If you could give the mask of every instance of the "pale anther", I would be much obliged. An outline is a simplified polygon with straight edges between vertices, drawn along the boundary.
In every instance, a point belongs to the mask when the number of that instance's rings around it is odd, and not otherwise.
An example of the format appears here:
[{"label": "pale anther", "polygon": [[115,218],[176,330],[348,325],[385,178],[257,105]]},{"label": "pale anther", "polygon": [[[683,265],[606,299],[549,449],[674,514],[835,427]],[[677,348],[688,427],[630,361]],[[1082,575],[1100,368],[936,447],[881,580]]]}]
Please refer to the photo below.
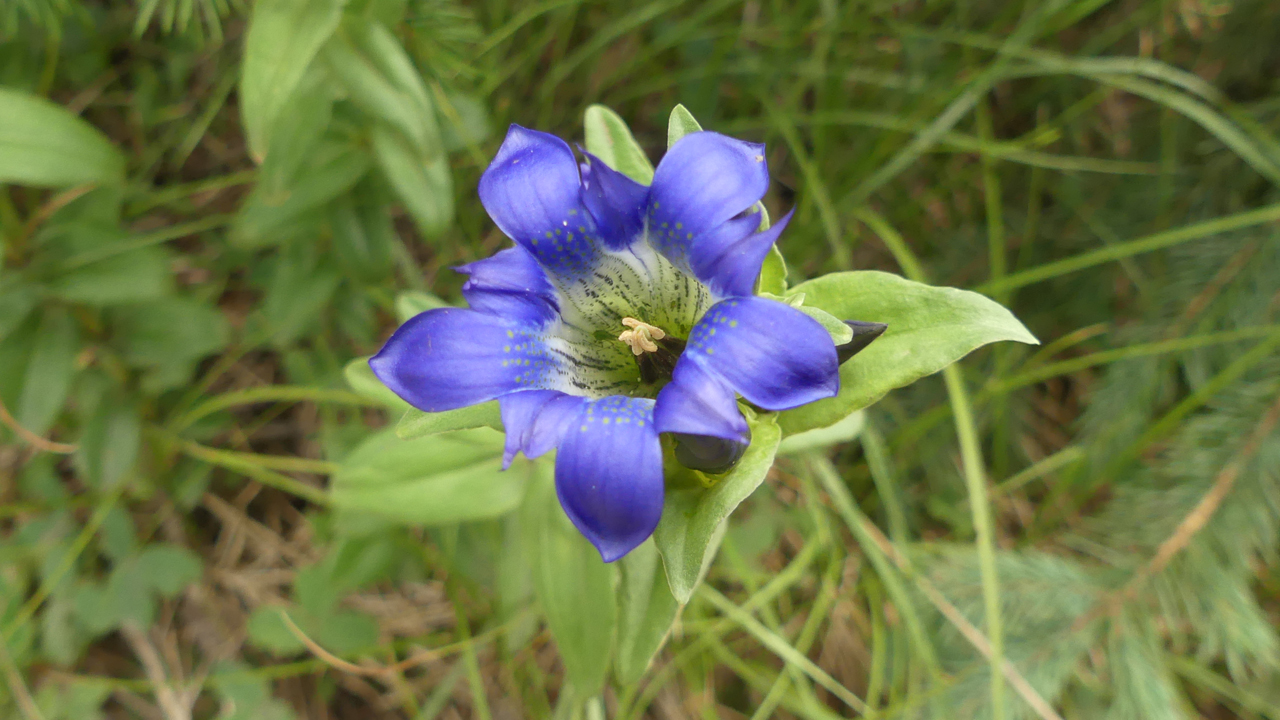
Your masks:
[{"label": "pale anther", "polygon": [[635,356],[639,356],[646,352],[658,352],[658,347],[654,340],[661,340],[666,337],[666,333],[662,329],[631,317],[624,317],[621,322],[630,329],[623,332],[618,336],[618,340],[628,345]]}]

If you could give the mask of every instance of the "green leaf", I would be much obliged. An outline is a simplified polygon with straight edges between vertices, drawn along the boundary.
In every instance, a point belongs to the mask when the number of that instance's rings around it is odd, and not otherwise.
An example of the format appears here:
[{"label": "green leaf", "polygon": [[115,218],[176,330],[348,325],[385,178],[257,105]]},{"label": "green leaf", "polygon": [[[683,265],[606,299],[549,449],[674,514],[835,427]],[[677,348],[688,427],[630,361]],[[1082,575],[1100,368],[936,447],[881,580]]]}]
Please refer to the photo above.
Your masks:
[{"label": "green leaf", "polygon": [[442,142],[436,118],[435,105],[425,84],[411,57],[388,26],[374,19],[363,22],[352,22],[349,27],[351,38],[380,74],[407,100],[407,104],[417,116],[416,121],[421,129],[420,149],[427,155],[438,153],[442,148]]},{"label": "green leaf", "polygon": [[19,424],[37,435],[44,435],[53,424],[65,402],[75,373],[75,357],[79,349],[78,330],[73,320],[63,307],[51,306],[46,308],[40,322],[26,370],[16,415]]},{"label": "green leaf", "polygon": [[453,184],[447,159],[441,152],[434,157],[424,157],[391,128],[379,125],[372,130],[372,143],[378,165],[415,221],[416,225],[425,237],[432,238],[444,232],[452,224],[454,211]]},{"label": "green leaf", "polygon": [[113,222],[95,221],[68,221],[49,226],[39,235],[40,247],[41,273],[50,294],[62,300],[98,306],[105,306],[150,300],[165,296],[173,290],[170,255],[164,247],[144,247],[128,249],[133,238]]},{"label": "green leaf", "polygon": [[328,650],[338,655],[349,655],[372,647],[377,644],[379,629],[377,621],[366,614],[351,610],[331,609],[319,614],[298,605],[265,605],[256,609],[250,616],[247,629],[250,639],[256,646],[282,656],[292,655],[303,651],[306,647],[288,626],[286,616],[306,635]]},{"label": "green leaf", "polygon": [[230,239],[235,246],[251,249],[280,243],[298,235],[300,230],[307,227],[303,220],[322,218],[319,212],[335,199],[347,192],[363,178],[370,168],[368,153],[359,147],[325,142],[313,151],[307,169],[299,171],[300,177],[284,188],[274,189],[267,182],[257,186],[238,212],[231,228]]},{"label": "green leaf", "polygon": [[529,559],[533,566],[535,590],[565,668],[568,682],[576,699],[592,697],[602,689],[607,676],[616,620],[615,569],[603,562],[598,552],[569,521],[558,501],[550,466],[546,465],[536,474],[522,520],[530,535]]},{"label": "green leaf", "polygon": [[[757,228],[757,232],[762,232],[771,228],[771,220],[769,212],[763,201],[757,201],[750,211],[760,213],[760,220]],[[783,259],[775,244],[770,247],[771,251],[770,255],[777,254],[778,259]],[[785,263],[783,263],[784,267],[785,270]]]},{"label": "green leaf", "polygon": [[142,248],[116,255],[73,269],[54,278],[47,285],[51,295],[65,301],[103,307],[152,300],[168,295],[173,288],[169,254],[161,248]]},{"label": "green leaf", "polygon": [[502,470],[503,436],[488,429],[477,429],[408,440],[399,439],[391,430],[380,432],[364,442],[347,456],[332,481],[332,500],[336,508],[368,512],[409,524],[441,525],[500,516],[519,506],[528,483],[529,461],[519,460],[507,471]]},{"label": "green leaf", "polygon": [[625,121],[616,112],[605,106],[597,104],[588,107],[585,112],[584,123],[586,149],[611,168],[646,186],[652,182],[654,171],[653,165],[635,139]]},{"label": "green leaf", "polygon": [[777,451],[779,455],[800,453],[805,451],[821,449],[837,444],[850,441],[858,437],[861,433],[865,424],[865,414],[861,411],[857,411],[828,427],[814,429],[785,437],[782,441]]},{"label": "green leaf", "polygon": [[79,222],[61,224],[43,239],[40,255],[53,261],[45,274],[48,278],[46,285],[50,294],[65,301],[98,306],[109,306],[157,299],[169,295],[173,288],[170,253],[164,247],[145,247],[127,249],[133,237],[114,226]]},{"label": "green leaf", "polygon": [[[0,368],[5,368],[5,372],[0,372],[0,396],[11,412],[18,406],[19,398],[24,388],[26,370],[29,365],[31,351],[34,345],[41,318],[37,315],[30,316],[0,341]],[[0,425],[0,438],[11,438],[11,431],[6,427]]]},{"label": "green leaf", "polygon": [[374,647],[377,643],[379,635],[379,626],[377,620],[366,614],[351,610],[340,610],[301,627],[323,647],[339,655],[347,655]]},{"label": "green leaf", "polygon": [[449,107],[442,107],[443,103],[437,103],[442,142],[446,152],[454,152],[478,146],[492,134],[492,125],[487,108],[481,101],[469,95],[455,94],[451,93],[446,96]]},{"label": "green leaf", "polygon": [[673,109],[669,117],[668,126],[668,149],[684,136],[702,130],[701,126],[683,104],[677,104]]},{"label": "green leaf", "polygon": [[27,284],[15,284],[0,293],[0,342],[19,327],[38,303],[38,296],[34,288]]},{"label": "green leaf", "polygon": [[126,362],[137,367],[161,366],[192,361],[221,350],[229,340],[230,328],[226,318],[216,308],[192,298],[175,297],[168,299],[115,308],[110,315],[114,331],[112,340]]},{"label": "green leaf", "polygon": [[94,183],[107,185],[123,183],[125,164],[124,156],[99,130],[64,108],[42,98],[12,89],[0,88],[0,184],[8,183],[46,187],[58,187]]},{"label": "green leaf", "polygon": [[787,295],[787,268],[784,257],[774,244],[763,261],[760,276],[757,282],[757,294],[770,294],[781,297]]},{"label": "green leaf", "polygon": [[[336,96],[329,73],[314,63],[306,72],[289,97],[283,102],[288,111],[279,115],[267,129],[271,139],[270,150],[259,168],[255,190],[266,193],[276,205],[280,204],[280,198],[295,182],[303,177],[304,168],[316,168],[318,151],[325,149],[327,131],[331,123]],[[337,145],[330,139],[326,142],[330,146]]]},{"label": "green leaf", "polygon": [[730,513],[761,484],[772,465],[781,436],[774,414],[761,414],[749,419],[752,436],[751,444],[738,464],[710,488],[681,488],[668,490],[662,517],[654,534],[656,545],[662,556],[670,589],[676,600],[682,604],[687,602],[712,561]]},{"label": "green leaf", "polygon": [[[251,667],[241,662],[232,660],[218,663],[208,679],[208,686],[214,688],[223,706],[217,720],[294,720],[296,716],[288,704],[272,696],[271,688],[268,680],[254,673]],[[250,621],[250,628],[257,614],[256,610]]]},{"label": "green leaf", "polygon": [[443,154],[434,108],[418,73],[398,43],[379,22],[351,22],[334,35],[324,49],[325,65],[353,103],[366,113],[395,129],[409,141],[415,154],[433,158]]},{"label": "green leaf", "polygon": [[344,367],[344,377],[349,386],[357,393],[378,401],[386,405],[389,409],[401,411],[408,411],[410,406],[382,383],[374,374],[368,363],[370,357],[362,357],[351,361]]},{"label": "green leaf", "polygon": [[155,619],[157,603],[152,590],[147,586],[140,568],[135,561],[126,561],[116,565],[109,576],[105,590],[105,602],[112,610],[114,617],[113,627],[131,621],[142,628],[150,627]]},{"label": "green leaf", "polygon": [[791,291],[805,294],[805,304],[823,309],[840,319],[887,323],[887,332],[840,368],[840,395],[780,414],[779,421],[786,435],[835,424],[855,411],[871,405],[888,392],[939,371],[981,346],[1005,340],[1038,345],[1036,338],[1005,308],[978,293],[951,288],[929,286],[876,270],[835,273],[800,284]]},{"label": "green leaf", "polygon": [[101,720],[105,717],[102,711],[102,706],[108,699],[111,693],[111,688],[105,684],[58,678],[47,677],[42,682],[36,697],[37,703],[42,714],[43,720]]},{"label": "green leaf", "polygon": [[381,203],[363,202],[358,204],[350,198],[342,197],[331,205],[329,220],[333,236],[335,253],[343,268],[356,277],[368,281],[378,281],[390,274],[393,266],[393,249],[398,240],[391,218]]},{"label": "green leaf", "polygon": [[71,600],[74,613],[80,625],[92,635],[96,636],[106,633],[119,624],[119,620],[114,603],[110,602],[110,596],[104,585],[85,581],[74,589]]},{"label": "green leaf", "polygon": [[[62,594],[55,594],[40,614],[40,636],[42,653],[55,663],[64,666],[74,665],[81,656],[90,638],[86,634],[75,622],[75,608],[70,598]],[[83,716],[64,716],[70,720]]]},{"label": "green leaf", "polygon": [[415,409],[408,410],[398,423],[395,434],[403,439],[410,439],[452,431],[477,428],[491,428],[502,432],[503,428],[499,404],[496,400],[444,412],[430,413]]},{"label": "green leaf", "polygon": [[83,431],[75,455],[75,461],[82,478],[93,487],[100,490],[110,489],[120,483],[133,468],[137,460],[141,435],[141,423],[136,406],[118,397],[101,403]]},{"label": "green leaf", "polygon": [[165,544],[154,544],[146,547],[136,558],[139,577],[150,589],[166,598],[170,598],[176,595],[189,585],[196,583],[202,577],[203,569],[200,557],[190,550],[177,545]]},{"label": "green leaf", "polygon": [[412,61],[391,32],[379,22],[352,20],[325,47],[326,65],[345,90],[352,102],[375,119],[371,137],[376,162],[412,216],[423,235],[429,238],[439,236],[453,221],[453,184],[436,117],[436,110],[421,77]]},{"label": "green leaf", "polygon": [[802,304],[796,308],[816,321],[831,335],[834,344],[839,345],[849,342],[853,336],[852,329],[838,318],[817,307]]},{"label": "green leaf", "polygon": [[395,307],[397,319],[401,323],[407,322],[411,318],[428,310],[451,306],[442,299],[430,293],[419,291],[405,291],[396,296]]},{"label": "green leaf", "polygon": [[114,562],[122,561],[134,555],[138,549],[138,542],[132,516],[124,509],[118,505],[113,507],[106,514],[99,530],[99,543],[104,555]]},{"label": "green leaf", "polygon": [[330,550],[330,577],[333,585],[344,590],[361,589],[384,580],[392,580],[394,570],[402,563],[403,549],[400,543],[401,533],[384,531],[356,537],[342,536]]},{"label": "green leaf", "polygon": [[[255,646],[282,656],[292,655],[303,651],[305,646],[288,627],[283,616],[285,609],[274,605],[264,605],[257,608],[252,612],[247,623],[247,632],[250,640]],[[296,609],[290,609],[290,617],[298,621]]]},{"label": "green leaf", "polygon": [[258,0],[254,5],[245,41],[238,98],[251,156],[260,164],[267,154],[270,141],[269,132],[278,116],[286,110],[286,101],[301,81],[312,60],[337,27],[340,20],[342,3],[338,0]]},{"label": "green leaf", "polygon": [[508,628],[501,640],[504,657],[510,658],[527,646],[540,626],[540,618],[524,611],[535,601],[531,563],[527,561],[526,531],[524,525],[526,512],[518,512],[507,515],[501,520],[502,536],[502,545],[495,562],[494,588],[497,599],[497,621],[506,624]]},{"label": "green leaf", "polygon": [[210,485],[213,469],[212,465],[189,458],[183,458],[171,474],[171,485],[168,495],[181,510],[188,513],[192,511],[199,503]]},{"label": "green leaf", "polygon": [[317,323],[329,307],[342,277],[336,268],[318,263],[313,247],[298,243],[285,248],[278,260],[275,271],[262,304],[262,317],[270,334],[271,343],[284,347],[303,335]]},{"label": "green leaf", "polygon": [[[340,588],[333,581],[333,564],[331,554],[323,560],[300,569],[294,574],[293,589],[293,599],[304,612],[315,617],[327,616],[338,607]],[[296,620],[303,620],[300,615]]]},{"label": "green leaf", "polygon": [[621,583],[619,599],[618,640],[615,671],[619,682],[624,686],[634,685],[640,680],[655,655],[666,641],[681,607],[672,594],[662,567],[661,557],[653,540],[649,539],[618,561]]},{"label": "green leaf", "polygon": [[409,9],[409,0],[347,0],[345,11],[348,17],[357,16],[376,20],[390,27],[398,27],[401,22],[405,20]]}]

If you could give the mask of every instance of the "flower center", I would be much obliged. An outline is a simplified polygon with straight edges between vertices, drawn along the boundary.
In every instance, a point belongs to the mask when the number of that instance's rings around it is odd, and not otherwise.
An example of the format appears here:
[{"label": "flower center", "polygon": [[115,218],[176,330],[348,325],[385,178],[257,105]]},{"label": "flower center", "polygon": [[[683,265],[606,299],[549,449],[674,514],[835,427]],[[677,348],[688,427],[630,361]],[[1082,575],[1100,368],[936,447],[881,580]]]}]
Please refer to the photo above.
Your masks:
[{"label": "flower center", "polygon": [[621,322],[627,329],[620,334],[617,339],[629,347],[639,371],[641,385],[648,386],[641,394],[651,394],[671,380],[676,363],[686,344],[684,340],[670,335],[661,328],[632,317],[624,317]]},{"label": "flower center", "polygon": [[664,339],[667,335],[662,329],[631,317],[626,317],[620,322],[629,329],[623,332],[618,336],[618,340],[628,345],[635,356],[639,356],[645,353],[655,353],[659,351],[659,347],[655,341]]}]

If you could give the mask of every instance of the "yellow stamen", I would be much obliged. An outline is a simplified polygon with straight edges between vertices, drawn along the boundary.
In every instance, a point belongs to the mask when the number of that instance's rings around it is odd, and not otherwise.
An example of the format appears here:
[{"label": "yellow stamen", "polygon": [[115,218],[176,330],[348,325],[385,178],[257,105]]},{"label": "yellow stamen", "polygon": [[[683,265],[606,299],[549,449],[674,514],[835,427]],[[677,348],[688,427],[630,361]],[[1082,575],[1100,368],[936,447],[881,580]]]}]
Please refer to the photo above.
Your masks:
[{"label": "yellow stamen", "polygon": [[628,345],[635,356],[639,356],[646,352],[658,352],[658,345],[653,341],[665,339],[666,333],[662,329],[631,317],[622,318],[622,324],[630,329],[623,332],[618,336],[618,340]]}]

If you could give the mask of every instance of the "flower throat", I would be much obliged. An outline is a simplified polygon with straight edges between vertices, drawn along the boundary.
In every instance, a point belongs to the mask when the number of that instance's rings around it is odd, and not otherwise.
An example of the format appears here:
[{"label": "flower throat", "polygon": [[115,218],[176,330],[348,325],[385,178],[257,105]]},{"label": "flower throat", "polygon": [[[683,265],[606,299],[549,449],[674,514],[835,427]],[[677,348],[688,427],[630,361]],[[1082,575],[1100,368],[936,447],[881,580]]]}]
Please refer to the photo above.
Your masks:
[{"label": "flower throat", "polygon": [[646,385],[665,384],[670,381],[677,362],[686,345],[685,341],[668,335],[663,329],[631,317],[624,317],[621,322],[627,329],[616,338],[629,346],[640,373],[641,382]]}]

